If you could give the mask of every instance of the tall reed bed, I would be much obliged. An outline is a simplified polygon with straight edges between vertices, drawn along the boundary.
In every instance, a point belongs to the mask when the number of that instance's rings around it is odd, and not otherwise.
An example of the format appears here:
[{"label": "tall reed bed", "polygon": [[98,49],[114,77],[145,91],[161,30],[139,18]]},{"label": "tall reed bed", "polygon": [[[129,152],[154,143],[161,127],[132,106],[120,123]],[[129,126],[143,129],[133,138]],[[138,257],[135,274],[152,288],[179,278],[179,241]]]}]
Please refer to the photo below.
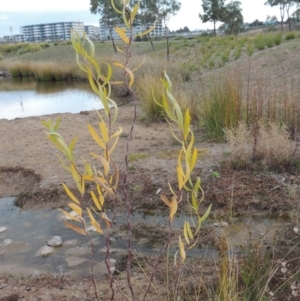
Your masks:
[{"label": "tall reed bed", "polygon": [[37,62],[31,63],[23,61],[15,61],[4,64],[3,63],[3,67],[8,70],[12,77],[24,77],[33,76],[36,80],[41,81],[59,81],[69,79],[86,79],[74,63],[74,65],[63,65],[53,62],[43,62],[45,63]]}]

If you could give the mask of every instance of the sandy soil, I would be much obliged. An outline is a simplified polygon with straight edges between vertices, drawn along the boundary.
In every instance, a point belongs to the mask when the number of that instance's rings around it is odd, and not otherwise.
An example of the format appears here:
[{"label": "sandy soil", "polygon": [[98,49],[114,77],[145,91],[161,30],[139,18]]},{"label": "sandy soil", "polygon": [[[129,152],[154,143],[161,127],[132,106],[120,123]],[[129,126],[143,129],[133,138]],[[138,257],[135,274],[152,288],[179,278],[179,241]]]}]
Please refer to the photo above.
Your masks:
[{"label": "sandy soil", "polygon": [[[58,152],[48,140],[39,119],[56,119],[56,115],[10,120],[0,120],[0,133],[1,137],[0,154],[0,196],[16,196],[22,193],[18,204],[25,209],[35,209],[43,207],[58,208],[67,205],[68,199],[61,189],[61,181],[66,183],[72,188],[76,187],[71,178],[59,163],[57,156]],[[195,129],[196,140],[201,156],[196,169],[197,175],[201,176],[205,195],[204,207],[213,204],[212,217],[228,216],[228,210],[232,205],[234,217],[248,213],[287,215],[299,205],[297,194],[291,192],[291,187],[298,187],[300,180],[299,175],[260,173],[255,173],[250,170],[232,170],[228,164],[222,164],[226,159],[227,146],[223,144],[206,143],[202,141],[201,132]],[[158,189],[169,195],[167,181],[175,182],[176,152],[178,146],[170,134],[169,124],[163,122],[157,123],[151,123],[138,119],[135,126],[133,137],[130,143],[130,149],[129,174],[127,186],[134,210],[168,213],[168,209],[162,204],[157,194]],[[17,300],[93,300],[93,292],[89,278],[73,279],[67,276],[55,277],[48,275],[43,275],[38,278],[18,279],[2,277],[0,271],[0,301]],[[98,119],[96,112],[83,112],[79,114],[61,114],[62,119],[60,132],[68,143],[77,135],[78,141],[75,150],[76,158],[89,159],[89,151],[99,151],[87,130],[87,122],[97,127]],[[121,106],[117,126],[122,125],[123,133],[114,155],[115,160],[120,166],[121,174],[124,173],[124,154],[133,114],[133,104]],[[138,272],[133,277],[133,281],[143,292],[146,287],[146,283]],[[99,288],[101,300],[108,300],[107,295],[109,290],[107,286],[102,286],[103,280],[99,280],[97,284]],[[126,281],[120,277],[120,287],[126,287]],[[125,300],[123,295],[119,294],[116,300]],[[218,177],[214,176],[213,171],[218,172]],[[184,212],[185,208],[180,208],[180,212]]]}]

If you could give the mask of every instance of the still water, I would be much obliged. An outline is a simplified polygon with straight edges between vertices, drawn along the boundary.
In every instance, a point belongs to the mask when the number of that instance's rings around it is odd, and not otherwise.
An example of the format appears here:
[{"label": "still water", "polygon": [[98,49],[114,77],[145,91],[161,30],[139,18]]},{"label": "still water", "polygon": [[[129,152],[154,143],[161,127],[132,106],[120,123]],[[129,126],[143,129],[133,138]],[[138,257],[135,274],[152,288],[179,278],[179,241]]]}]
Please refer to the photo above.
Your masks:
[{"label": "still water", "polygon": [[87,83],[79,82],[38,82],[28,79],[13,79],[9,80],[5,79],[0,79],[0,119],[10,119],[27,117],[32,116],[40,116],[48,114],[61,113],[69,112],[70,113],[77,113],[84,111],[103,108],[98,97],[92,92]]}]

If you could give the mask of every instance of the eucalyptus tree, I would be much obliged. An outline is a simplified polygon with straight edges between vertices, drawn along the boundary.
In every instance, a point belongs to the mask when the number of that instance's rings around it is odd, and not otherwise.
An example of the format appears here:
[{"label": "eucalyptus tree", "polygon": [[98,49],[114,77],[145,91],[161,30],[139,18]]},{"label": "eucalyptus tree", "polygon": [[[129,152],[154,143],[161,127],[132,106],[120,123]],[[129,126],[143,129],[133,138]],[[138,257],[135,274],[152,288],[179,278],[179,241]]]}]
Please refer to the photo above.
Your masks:
[{"label": "eucalyptus tree", "polygon": [[214,35],[216,35],[216,22],[219,21],[223,21],[225,5],[225,1],[223,0],[203,0],[202,3],[203,14],[199,14],[199,16],[203,23],[209,22],[213,22],[214,26]]},{"label": "eucalyptus tree", "polygon": [[244,24],[244,19],[242,13],[241,2],[239,1],[232,1],[227,4],[226,5],[224,9],[223,20],[224,24],[222,26],[225,32],[225,33],[232,34],[237,34],[243,30]]},{"label": "eucalyptus tree", "polygon": [[296,5],[299,6],[300,2],[299,0],[267,0],[264,5],[268,5],[272,7],[277,6],[279,6],[280,11],[281,23],[281,30],[283,30],[283,24],[285,16],[286,13],[287,15],[287,16],[289,24],[289,30],[291,30],[290,14],[290,10],[292,6]]}]

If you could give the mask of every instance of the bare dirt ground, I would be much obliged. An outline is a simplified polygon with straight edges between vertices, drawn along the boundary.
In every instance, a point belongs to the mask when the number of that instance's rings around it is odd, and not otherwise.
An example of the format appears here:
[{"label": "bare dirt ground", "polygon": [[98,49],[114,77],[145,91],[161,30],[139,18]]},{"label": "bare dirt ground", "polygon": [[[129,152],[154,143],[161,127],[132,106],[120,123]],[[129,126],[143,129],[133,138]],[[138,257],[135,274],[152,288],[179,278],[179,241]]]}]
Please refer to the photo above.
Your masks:
[{"label": "bare dirt ground", "polygon": [[[0,197],[21,195],[18,200],[20,208],[32,210],[45,207],[58,208],[65,206],[69,200],[61,189],[61,182],[67,183],[71,189],[75,187],[70,176],[60,164],[57,156],[58,152],[47,138],[39,119],[55,119],[57,115],[10,120],[0,120]],[[288,215],[299,206],[298,188],[300,179],[298,174],[282,174],[266,173],[249,170],[234,170],[226,162],[228,155],[227,145],[203,142],[200,131],[194,129],[200,157],[195,173],[202,178],[202,185],[205,192],[204,209],[212,202],[213,207],[212,218],[226,218],[232,207],[233,217],[247,214]],[[176,157],[178,146],[170,134],[169,124],[163,122],[151,123],[138,119],[135,126],[133,138],[130,142],[129,173],[127,185],[133,209],[144,212],[168,214],[168,210],[158,197],[157,193],[159,189],[168,196],[168,181],[175,183]],[[0,301],[27,300],[93,300],[93,292],[89,278],[75,279],[67,276],[55,277],[48,275],[42,275],[37,278],[18,279],[11,277],[0,277]],[[87,129],[87,122],[96,128],[99,120],[95,112],[83,112],[79,114],[61,114],[62,119],[60,132],[68,143],[77,135],[78,139],[75,149],[76,159],[90,159],[89,151],[98,152],[97,148]],[[117,126],[123,126],[123,134],[114,153],[115,160],[124,174],[124,155],[133,115],[133,104],[120,107],[119,117]],[[108,300],[109,287],[103,285],[103,280],[97,280],[100,300]],[[133,282],[141,291],[145,291],[147,281],[138,273],[134,273]],[[120,275],[121,292],[126,286],[126,279]],[[118,294],[115,300],[127,300],[122,294]],[[187,212],[186,207],[181,207],[178,213]],[[207,272],[207,279],[210,279],[210,272]],[[206,237],[208,243],[212,238]]]}]

